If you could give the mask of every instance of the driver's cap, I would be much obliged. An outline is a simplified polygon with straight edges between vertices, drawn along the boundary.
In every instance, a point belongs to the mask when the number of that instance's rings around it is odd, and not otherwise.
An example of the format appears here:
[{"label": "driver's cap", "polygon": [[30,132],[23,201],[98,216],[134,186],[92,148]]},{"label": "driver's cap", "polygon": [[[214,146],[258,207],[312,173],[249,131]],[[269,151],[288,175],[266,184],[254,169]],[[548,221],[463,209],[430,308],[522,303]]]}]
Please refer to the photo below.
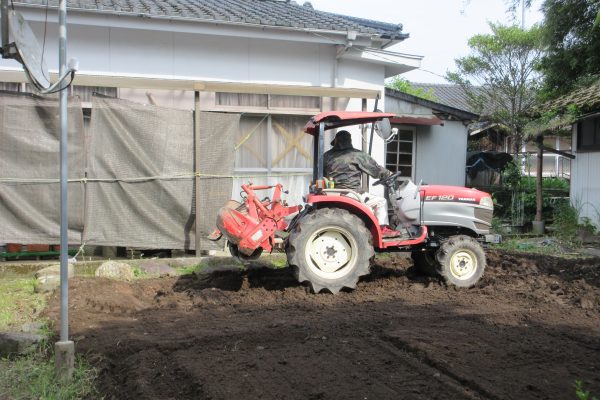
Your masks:
[{"label": "driver's cap", "polygon": [[341,143],[351,143],[351,135],[348,131],[344,130],[340,131],[338,131],[334,139],[330,143],[333,147],[335,142],[337,140]]}]

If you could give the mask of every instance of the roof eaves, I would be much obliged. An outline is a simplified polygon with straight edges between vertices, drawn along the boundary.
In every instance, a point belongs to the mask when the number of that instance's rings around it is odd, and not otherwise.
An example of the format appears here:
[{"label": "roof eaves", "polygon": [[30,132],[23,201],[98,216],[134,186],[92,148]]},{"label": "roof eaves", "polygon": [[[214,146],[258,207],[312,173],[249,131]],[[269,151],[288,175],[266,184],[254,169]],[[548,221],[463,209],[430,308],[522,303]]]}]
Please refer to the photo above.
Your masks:
[{"label": "roof eaves", "polygon": [[425,99],[406,93],[394,89],[386,88],[385,91],[385,95],[397,99],[406,101],[426,107],[430,108],[434,110],[452,115],[463,120],[475,120],[479,118],[479,115],[465,110],[463,110]]},{"label": "roof eaves", "polygon": [[[323,33],[345,35],[345,31],[328,30],[315,28],[305,27],[298,25],[293,26],[281,25],[264,25],[258,20],[254,23],[238,20],[231,20],[193,17],[189,16],[176,16],[160,14],[148,14],[135,12],[107,10],[69,7],[69,11],[105,15],[145,18],[172,21],[186,21],[204,23],[216,25],[224,25],[254,27],[262,29],[267,28],[279,30],[286,30],[306,32],[318,32]],[[35,4],[17,3],[18,6],[30,8],[45,9],[46,7],[42,5]]]},{"label": "roof eaves", "polygon": [[543,104],[537,111],[541,113],[541,110],[547,110],[564,111],[570,106],[575,106],[582,111],[589,112],[600,110],[600,80],[591,85],[577,89],[565,95],[549,101]]},{"label": "roof eaves", "polygon": [[[215,24],[257,27],[262,29],[269,28],[309,32],[315,32],[337,34],[345,34],[349,31],[356,30],[359,35],[369,37],[378,36],[383,39],[396,40],[405,40],[410,35],[401,32],[402,24],[396,25],[392,24],[314,10],[317,14],[331,16],[337,19],[323,23],[319,22],[309,23],[300,21],[286,21],[279,19],[263,18],[256,16],[241,17],[233,15],[221,15],[206,13],[206,18],[197,15],[193,15],[186,12],[181,15],[174,15],[166,13],[127,11],[118,6],[115,8],[100,4],[99,8],[87,7],[67,7],[71,11],[109,15],[125,16],[169,20],[178,20],[199,22]],[[31,1],[23,0],[14,2],[18,7],[35,8],[46,8],[46,4],[41,1]],[[56,9],[57,5],[50,5],[49,9]],[[303,11],[302,6],[291,4]],[[361,25],[352,27],[352,23]]]}]

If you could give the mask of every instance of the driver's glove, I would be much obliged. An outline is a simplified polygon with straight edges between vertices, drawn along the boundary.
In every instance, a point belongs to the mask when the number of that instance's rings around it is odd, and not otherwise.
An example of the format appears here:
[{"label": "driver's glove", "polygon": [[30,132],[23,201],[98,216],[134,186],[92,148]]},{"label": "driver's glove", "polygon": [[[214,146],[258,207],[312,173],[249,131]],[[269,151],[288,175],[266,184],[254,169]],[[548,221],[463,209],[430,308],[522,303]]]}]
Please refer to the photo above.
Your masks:
[{"label": "driver's glove", "polygon": [[392,175],[394,173],[388,170],[383,170],[379,175],[379,179],[385,179]]}]

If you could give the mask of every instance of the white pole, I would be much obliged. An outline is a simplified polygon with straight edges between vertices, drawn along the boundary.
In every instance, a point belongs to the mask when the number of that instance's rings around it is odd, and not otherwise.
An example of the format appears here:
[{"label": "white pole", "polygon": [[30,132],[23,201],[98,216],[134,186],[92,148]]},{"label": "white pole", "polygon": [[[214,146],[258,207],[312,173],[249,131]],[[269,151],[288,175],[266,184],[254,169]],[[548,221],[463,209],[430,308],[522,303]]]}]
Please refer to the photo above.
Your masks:
[{"label": "white pole", "polygon": [[[60,291],[61,295],[60,304],[60,341],[55,344],[55,358],[57,374],[61,379],[71,380],[74,369],[74,343],[69,340],[68,299],[68,174],[68,94],[65,83],[61,83],[59,110],[60,114]],[[67,6],[66,0],[60,0],[59,7],[59,76],[63,76],[67,70],[67,26],[66,22]]]}]

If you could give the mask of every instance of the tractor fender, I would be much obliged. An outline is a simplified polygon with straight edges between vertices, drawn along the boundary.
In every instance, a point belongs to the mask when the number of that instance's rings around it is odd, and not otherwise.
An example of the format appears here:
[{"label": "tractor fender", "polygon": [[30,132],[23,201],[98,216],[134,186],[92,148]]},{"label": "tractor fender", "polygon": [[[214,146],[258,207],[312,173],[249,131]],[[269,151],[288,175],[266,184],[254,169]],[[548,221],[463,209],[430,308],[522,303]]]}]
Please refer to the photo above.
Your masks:
[{"label": "tractor fender", "polygon": [[378,222],[374,214],[370,208],[364,204],[352,198],[344,196],[333,196],[313,194],[306,199],[307,203],[312,205],[317,208],[323,208],[327,207],[344,209],[357,216],[362,219],[366,226],[370,231],[372,235],[374,247],[379,248],[383,246],[381,230]]}]

